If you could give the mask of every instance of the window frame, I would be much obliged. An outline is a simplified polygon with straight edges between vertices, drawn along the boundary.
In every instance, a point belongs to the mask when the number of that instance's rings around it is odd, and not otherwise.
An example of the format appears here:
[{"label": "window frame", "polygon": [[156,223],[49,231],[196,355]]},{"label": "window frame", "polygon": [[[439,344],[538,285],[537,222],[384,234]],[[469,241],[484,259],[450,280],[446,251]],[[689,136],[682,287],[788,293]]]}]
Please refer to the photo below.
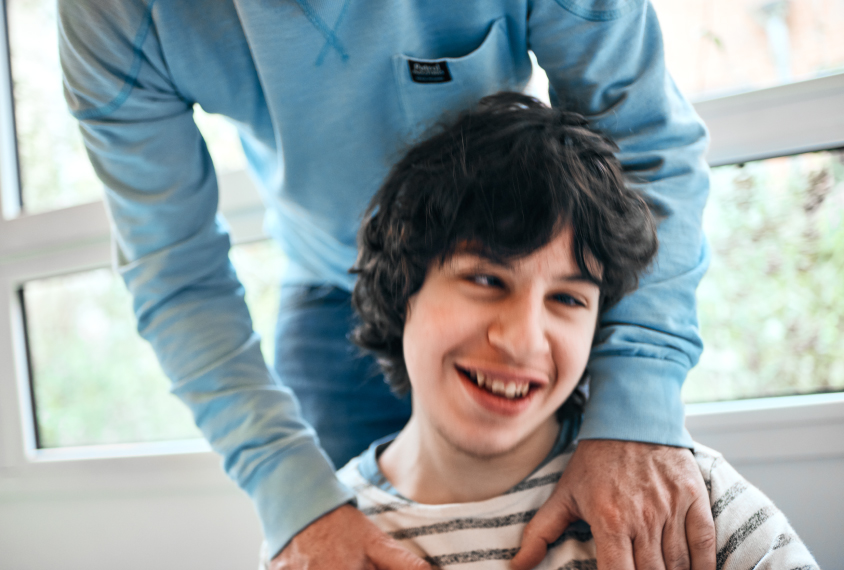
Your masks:
[{"label": "window frame", "polygon": [[[215,487],[230,486],[206,441],[194,440],[52,449],[36,449],[28,362],[18,290],[26,281],[111,265],[111,252],[108,215],[102,201],[33,214],[21,213],[5,8],[0,14],[0,132],[0,194],[3,198],[0,219],[0,493],[39,492],[69,486],[81,489],[98,489],[104,484],[135,489],[195,489],[204,485]],[[695,101],[694,106],[708,126],[712,138],[707,160],[714,166],[812,151],[844,147],[844,106],[844,73],[750,92]],[[735,462],[786,458],[844,456],[844,442],[828,434],[844,429],[844,393],[837,393],[687,405],[687,425],[696,438],[719,441],[721,450]],[[264,239],[263,224],[264,207],[252,181],[244,170],[219,175],[220,211],[229,222],[234,244]],[[776,447],[758,448],[758,431],[778,434]]]},{"label": "window frame", "polygon": [[[75,492],[96,491],[103,488],[174,492],[201,489],[218,493],[230,489],[231,483],[220,469],[219,460],[205,440],[199,439],[41,449],[37,449],[23,315],[18,292],[26,281],[111,266],[112,255],[108,217],[103,201],[99,201],[51,211],[0,219],[0,496],[47,493],[73,488]],[[264,206],[246,171],[219,174],[220,210],[229,225],[233,244],[243,244],[266,238],[263,229]]]},{"label": "window frame", "polygon": [[696,100],[692,103],[710,131],[711,139],[707,160],[711,167],[844,147],[844,115],[841,111],[844,100],[844,72],[837,74],[726,96]]},{"label": "window frame", "polygon": [[6,2],[0,3],[0,219],[10,219],[17,215],[21,209],[20,192],[12,192],[7,189],[15,189],[20,187],[19,175],[20,171],[16,140],[16,127],[14,115],[14,102],[12,92],[11,64]]}]

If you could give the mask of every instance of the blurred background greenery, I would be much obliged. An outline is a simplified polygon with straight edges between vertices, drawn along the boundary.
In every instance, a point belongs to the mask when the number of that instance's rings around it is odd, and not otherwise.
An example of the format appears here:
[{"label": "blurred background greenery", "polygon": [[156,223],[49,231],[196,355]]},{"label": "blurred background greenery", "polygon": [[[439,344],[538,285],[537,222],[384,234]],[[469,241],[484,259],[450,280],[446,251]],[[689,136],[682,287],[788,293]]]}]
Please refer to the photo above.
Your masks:
[{"label": "blurred background greenery", "polygon": [[[130,297],[121,279],[109,268],[28,282],[24,288],[31,370],[40,448],[131,442],[156,441],[200,437],[187,408],[169,393],[169,381],[162,372],[150,346],[137,335]],[[255,329],[262,337],[261,348],[268,362],[272,364],[275,326],[279,297],[279,285],[285,262],[278,246],[271,240],[233,247],[230,257],[246,290],[246,297]]]},{"label": "blurred background greenery", "polygon": [[686,402],[697,402],[828,391],[844,389],[844,254],[844,153],[839,151],[813,153],[717,168],[712,171],[712,191],[704,216],[704,226],[712,251],[712,263],[698,290],[699,315],[705,347],[700,363],[690,374],[682,391]]}]

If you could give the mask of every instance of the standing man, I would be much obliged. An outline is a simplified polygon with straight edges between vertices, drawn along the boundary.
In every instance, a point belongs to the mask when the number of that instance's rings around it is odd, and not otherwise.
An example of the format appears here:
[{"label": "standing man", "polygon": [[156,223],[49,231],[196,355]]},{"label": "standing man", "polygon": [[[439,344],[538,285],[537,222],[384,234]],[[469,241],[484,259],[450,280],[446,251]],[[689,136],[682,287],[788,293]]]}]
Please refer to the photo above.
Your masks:
[{"label": "standing man", "polygon": [[[340,466],[379,436],[399,430],[409,415],[409,403],[397,403],[345,340],[353,318],[349,300],[359,216],[400,152],[445,115],[467,108],[487,94],[524,88],[531,74],[530,49],[549,76],[553,100],[583,114],[620,144],[620,161],[666,215],[659,229],[661,248],[655,271],[643,280],[640,290],[604,316],[589,366],[592,392],[581,431],[583,441],[553,496],[528,527],[515,566],[528,569],[569,523],[582,517],[592,525],[600,569],[714,569],[714,535],[707,496],[684,429],[680,386],[700,352],[693,293],[708,261],[699,223],[708,188],[704,127],[666,74],[659,28],[652,7],[644,0],[492,0],[480,2],[333,0],[59,0],[61,48],[67,101],[81,126],[90,158],[106,189],[118,267],[133,296],[139,331],[152,345],[178,396],[190,407],[202,432],[223,459],[227,473],[253,498],[276,568],[421,569],[427,566],[398,547],[349,504],[354,495],[337,481],[325,452]],[[218,195],[213,165],[192,117],[193,104],[230,117],[238,127],[249,164],[268,208],[266,227],[289,257],[278,324],[275,374],[265,366],[237,278],[228,259],[229,237],[216,212]]]}]

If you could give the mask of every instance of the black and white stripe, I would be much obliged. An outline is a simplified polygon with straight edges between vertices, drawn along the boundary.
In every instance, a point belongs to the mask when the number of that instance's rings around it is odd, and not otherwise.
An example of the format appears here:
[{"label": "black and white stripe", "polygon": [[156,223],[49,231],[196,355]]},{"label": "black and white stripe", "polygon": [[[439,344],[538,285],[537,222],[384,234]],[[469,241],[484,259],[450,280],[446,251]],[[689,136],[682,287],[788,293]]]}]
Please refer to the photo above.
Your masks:
[{"label": "black and white stripe", "polygon": [[776,550],[784,547],[796,540],[799,540],[796,535],[792,534],[780,534],[776,539],[776,541],[772,547],[772,550]]},{"label": "black and white stripe", "polygon": [[528,479],[520,483],[508,490],[505,494],[510,494],[532,489],[543,486],[556,484],[560,479],[562,475],[562,471],[557,473],[553,473],[545,476]]},{"label": "black and white stripe", "polygon": [[[520,548],[474,550],[426,558],[426,560],[434,566],[441,566],[489,560],[511,560]],[[592,540],[592,534],[588,527],[585,529],[576,525],[572,525],[556,540],[548,545],[548,551],[570,540],[575,540],[583,544]],[[592,569],[596,566],[588,566],[595,560],[574,560],[569,562],[561,568],[567,570]]]},{"label": "black and white stripe", "polygon": [[771,505],[762,508],[757,511],[732,534],[724,546],[719,549],[716,555],[716,569],[721,570],[728,557],[735,552],[748,537],[752,533],[773,515],[778,511]]},{"label": "black and white stripe", "polygon": [[476,550],[435,556],[426,557],[426,561],[433,566],[438,567],[482,561],[499,560],[511,560],[519,550],[517,546],[516,548]]},{"label": "black and white stripe", "polygon": [[534,509],[502,516],[485,518],[468,518],[454,519],[434,524],[408,528],[397,531],[389,532],[390,536],[398,540],[403,540],[426,535],[440,534],[471,529],[494,529],[517,524],[525,524],[531,520],[538,510]]},{"label": "black and white stripe", "polygon": [[740,480],[733,485],[717,500],[715,502],[711,508],[713,519],[716,519],[726,508],[733,500],[747,489],[747,484]]},{"label": "black and white stripe", "polygon": [[387,512],[393,512],[409,507],[412,503],[404,502],[393,502],[360,509],[363,514],[370,517]]}]

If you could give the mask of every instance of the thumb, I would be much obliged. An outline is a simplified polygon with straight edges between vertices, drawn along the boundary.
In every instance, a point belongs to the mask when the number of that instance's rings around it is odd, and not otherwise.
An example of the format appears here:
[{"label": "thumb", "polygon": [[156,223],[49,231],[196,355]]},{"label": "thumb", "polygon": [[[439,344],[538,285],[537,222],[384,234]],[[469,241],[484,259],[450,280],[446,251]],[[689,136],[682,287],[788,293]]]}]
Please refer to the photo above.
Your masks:
[{"label": "thumb", "polygon": [[392,538],[385,537],[383,540],[379,540],[369,549],[368,556],[369,560],[374,566],[376,570],[432,570],[432,567],[426,562],[403,547]]},{"label": "thumb", "polygon": [[574,499],[558,484],[553,493],[524,529],[520,549],[511,562],[511,570],[530,570],[539,564],[546,555],[548,545],[560,537],[565,530],[571,524],[582,518]]}]

